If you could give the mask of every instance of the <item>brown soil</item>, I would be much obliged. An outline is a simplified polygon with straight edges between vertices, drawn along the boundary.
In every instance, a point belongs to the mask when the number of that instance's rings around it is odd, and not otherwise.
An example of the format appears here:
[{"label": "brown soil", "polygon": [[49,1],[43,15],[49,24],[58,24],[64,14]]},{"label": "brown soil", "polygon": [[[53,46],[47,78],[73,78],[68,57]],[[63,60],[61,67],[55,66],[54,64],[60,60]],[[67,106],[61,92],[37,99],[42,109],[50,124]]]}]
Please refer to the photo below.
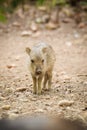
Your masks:
[{"label": "brown soil", "polygon": [[[67,24],[61,23],[61,27],[57,29],[52,31],[50,30],[45,30],[47,29],[40,30],[39,36],[28,36],[22,37],[21,35],[22,29],[17,27],[11,27],[8,32],[6,31],[0,33],[0,115],[1,117],[5,116],[9,116],[11,118],[22,115],[31,115],[35,113],[53,114],[58,115],[63,115],[67,117],[75,117],[84,118],[82,113],[87,113],[87,28],[78,29],[77,27],[73,27],[75,26],[73,22],[71,22]],[[46,42],[50,44],[54,49],[56,54],[56,62],[53,74],[52,90],[48,92],[49,91],[43,92],[40,96],[32,94],[32,81],[31,76],[29,72],[27,64],[28,62],[28,56],[25,52],[25,47],[29,46],[30,47],[40,42]],[[59,102],[65,99],[69,101],[74,101],[74,103],[69,106],[59,106]],[[6,28],[3,29],[6,30]]]}]

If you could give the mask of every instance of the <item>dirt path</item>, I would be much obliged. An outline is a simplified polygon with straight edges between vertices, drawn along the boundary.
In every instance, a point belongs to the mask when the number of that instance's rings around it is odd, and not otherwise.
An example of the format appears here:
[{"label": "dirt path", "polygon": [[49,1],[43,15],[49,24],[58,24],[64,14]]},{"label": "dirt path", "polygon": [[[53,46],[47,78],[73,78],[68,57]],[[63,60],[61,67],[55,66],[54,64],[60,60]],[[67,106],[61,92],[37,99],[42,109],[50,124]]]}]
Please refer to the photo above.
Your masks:
[{"label": "dirt path", "polygon": [[[57,114],[68,116],[76,117],[80,117],[80,113],[83,113],[83,109],[87,110],[87,56],[87,29],[78,30],[78,29],[73,28],[73,23],[69,24],[62,24],[60,28],[56,30],[52,31],[42,30],[38,37],[23,37],[19,34],[21,34],[21,29],[13,27],[8,33],[4,33],[0,34],[0,116],[8,116],[11,118],[21,115],[30,115],[34,113],[54,114],[59,115]],[[25,52],[25,47],[27,46],[31,46],[39,42],[46,42],[53,46],[54,49],[56,53],[56,57],[57,59],[54,70],[53,75],[52,90],[49,92],[43,92],[42,96],[33,95],[32,90],[32,80],[29,72],[27,67],[28,57],[26,53]],[[59,106],[60,101],[64,99],[75,102],[70,106]]]}]

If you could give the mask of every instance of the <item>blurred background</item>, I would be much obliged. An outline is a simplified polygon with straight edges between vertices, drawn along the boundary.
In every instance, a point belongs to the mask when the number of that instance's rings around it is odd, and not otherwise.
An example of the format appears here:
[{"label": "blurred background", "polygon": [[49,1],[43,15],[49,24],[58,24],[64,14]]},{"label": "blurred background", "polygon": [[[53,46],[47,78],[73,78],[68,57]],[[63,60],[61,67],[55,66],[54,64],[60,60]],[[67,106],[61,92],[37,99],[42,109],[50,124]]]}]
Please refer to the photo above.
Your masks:
[{"label": "blurred background", "polygon": [[[35,113],[53,114],[68,117],[73,117],[82,119],[87,121],[87,0],[0,0],[0,118],[5,117],[13,118],[18,117],[22,115],[31,115]],[[29,56],[26,54],[25,49],[27,47],[31,47],[41,42],[45,42],[51,45],[55,51],[56,57],[56,61],[53,73],[52,87],[51,91],[42,91],[42,96],[35,95],[32,93],[33,87],[32,79],[27,65]]]},{"label": "blurred background", "polygon": [[[31,17],[33,18],[37,17],[36,21],[37,23],[42,23],[43,22],[43,23],[47,23],[49,20],[52,14],[52,18],[51,19],[52,19],[52,21],[54,21],[55,22],[55,24],[58,22],[59,14],[61,12],[61,13],[64,13],[62,15],[66,15],[66,16],[71,17],[75,19],[75,21],[77,24],[79,23],[82,22],[82,19],[84,19],[87,20],[87,15],[86,14],[87,14],[87,1],[86,0],[0,0],[0,22],[5,22],[8,21],[9,18],[12,17],[13,13],[16,17],[18,17],[22,19],[24,18],[24,15],[28,15],[29,16],[28,12],[29,13],[30,10],[32,15]],[[65,19],[64,22],[69,22],[69,19]],[[41,15],[41,16],[36,16],[37,15],[37,10],[39,11],[39,14],[38,15]],[[44,13],[41,15],[40,13],[41,10]],[[55,12],[55,13],[51,14],[52,12]],[[44,16],[44,14],[47,14]],[[52,26],[52,25],[49,25],[49,26]],[[54,8],[56,8],[55,10]],[[27,14],[26,13],[27,12]],[[43,17],[42,16],[43,15]],[[53,10],[52,9],[53,9]],[[54,14],[55,14],[55,15]],[[85,22],[85,21],[84,22]],[[81,24],[82,25],[82,24]],[[51,28],[51,27],[50,28]],[[55,28],[55,27],[54,27]]]}]

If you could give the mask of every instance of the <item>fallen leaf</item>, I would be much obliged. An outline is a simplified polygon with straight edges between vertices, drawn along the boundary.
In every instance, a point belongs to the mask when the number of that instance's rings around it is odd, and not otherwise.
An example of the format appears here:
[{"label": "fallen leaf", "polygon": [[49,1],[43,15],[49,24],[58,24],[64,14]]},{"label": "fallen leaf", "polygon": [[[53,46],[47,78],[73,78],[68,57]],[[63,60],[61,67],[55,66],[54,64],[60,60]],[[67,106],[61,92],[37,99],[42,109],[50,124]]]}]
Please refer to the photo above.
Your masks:
[{"label": "fallen leaf", "polygon": [[74,37],[77,38],[79,38],[80,37],[78,33],[74,33]]}]

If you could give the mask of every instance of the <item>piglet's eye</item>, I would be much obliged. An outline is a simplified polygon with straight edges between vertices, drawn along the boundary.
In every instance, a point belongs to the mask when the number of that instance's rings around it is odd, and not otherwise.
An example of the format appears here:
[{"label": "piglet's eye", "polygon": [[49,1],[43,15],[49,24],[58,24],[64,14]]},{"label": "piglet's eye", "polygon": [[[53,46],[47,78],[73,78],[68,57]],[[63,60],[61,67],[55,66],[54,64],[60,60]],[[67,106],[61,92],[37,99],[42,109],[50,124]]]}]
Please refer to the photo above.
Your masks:
[{"label": "piglet's eye", "polygon": [[31,59],[31,62],[34,63],[34,60]]},{"label": "piglet's eye", "polygon": [[43,58],[42,63],[44,63],[44,59]]}]

